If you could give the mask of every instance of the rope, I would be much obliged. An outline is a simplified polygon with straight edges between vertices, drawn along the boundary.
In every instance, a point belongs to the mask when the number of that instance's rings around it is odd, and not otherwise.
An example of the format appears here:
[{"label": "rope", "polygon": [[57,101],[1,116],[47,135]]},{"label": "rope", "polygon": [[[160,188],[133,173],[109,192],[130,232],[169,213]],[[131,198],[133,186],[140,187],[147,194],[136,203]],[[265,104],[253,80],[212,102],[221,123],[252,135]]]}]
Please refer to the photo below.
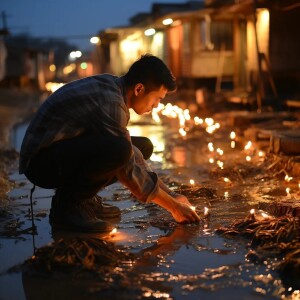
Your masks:
[{"label": "rope", "polygon": [[33,254],[35,255],[36,252],[35,241],[36,227],[34,221],[33,205],[32,196],[33,198],[33,193],[35,190],[35,184],[34,184],[30,192],[30,200],[31,214],[32,230],[33,246]]}]

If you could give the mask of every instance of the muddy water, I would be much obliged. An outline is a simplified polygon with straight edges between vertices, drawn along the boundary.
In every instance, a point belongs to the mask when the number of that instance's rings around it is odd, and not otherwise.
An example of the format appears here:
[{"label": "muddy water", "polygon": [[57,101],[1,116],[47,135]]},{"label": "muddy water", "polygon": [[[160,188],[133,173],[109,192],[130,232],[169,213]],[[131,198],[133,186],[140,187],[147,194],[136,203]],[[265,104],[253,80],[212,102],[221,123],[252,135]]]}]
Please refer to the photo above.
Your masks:
[{"label": "muddy water", "polygon": [[[280,299],[285,297],[296,300],[295,296],[287,296],[293,292],[284,286],[275,268],[277,258],[267,259],[258,265],[245,259],[248,249],[247,245],[249,241],[239,238],[227,239],[215,234],[215,229],[248,215],[251,208],[258,208],[258,201],[268,201],[268,192],[279,184],[265,178],[262,170],[257,169],[261,159],[257,158],[250,162],[245,162],[245,154],[241,147],[231,148],[227,132],[223,131],[210,136],[202,130],[191,132],[188,138],[181,138],[170,124],[161,125],[143,124],[143,126],[132,125],[130,129],[132,135],[145,135],[151,138],[155,146],[155,154],[150,162],[152,166],[166,182],[178,189],[182,183],[187,191],[205,187],[206,194],[196,195],[190,199],[202,219],[199,225],[177,225],[167,212],[151,204],[143,205],[133,199],[126,189],[117,183],[98,193],[109,203],[119,206],[122,211],[122,218],[115,223],[118,232],[113,235],[98,236],[135,255],[137,259],[131,262],[122,263],[109,274],[104,288],[102,280],[95,276],[78,279],[74,274],[53,276],[34,275],[20,267],[24,261],[32,256],[35,250],[61,238],[71,238],[78,235],[70,233],[52,231],[48,221],[49,211],[53,191],[36,188],[33,194],[35,222],[37,234],[32,236],[29,229],[31,226],[29,196],[32,185],[14,169],[9,176],[16,183],[16,187],[9,193],[12,205],[1,230],[0,251],[0,299],[167,299]],[[25,124],[14,131],[14,142],[18,151]],[[209,151],[207,145],[210,141],[225,151],[222,157]],[[224,162],[223,169],[209,162],[210,157]],[[209,216],[204,216],[204,207],[209,208]],[[231,178],[230,182],[223,181],[225,177]],[[250,172],[256,173],[249,179]],[[195,180],[194,184],[190,184],[190,179]]]}]

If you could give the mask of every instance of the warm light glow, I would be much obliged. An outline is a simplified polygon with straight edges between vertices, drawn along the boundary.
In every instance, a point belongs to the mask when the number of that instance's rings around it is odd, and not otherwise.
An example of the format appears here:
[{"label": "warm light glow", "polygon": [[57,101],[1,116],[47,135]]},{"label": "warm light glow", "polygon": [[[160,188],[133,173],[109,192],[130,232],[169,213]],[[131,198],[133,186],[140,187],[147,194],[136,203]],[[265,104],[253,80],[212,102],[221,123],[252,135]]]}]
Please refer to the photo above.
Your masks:
[{"label": "warm light glow", "polygon": [[223,155],[224,151],[222,149],[218,148],[217,149],[216,151],[220,154],[218,155]]},{"label": "warm light glow", "polygon": [[209,158],[209,163],[214,163],[214,158]]},{"label": "warm light glow", "polygon": [[206,207],[204,207],[204,215],[207,216],[209,212],[209,209]]},{"label": "warm light glow", "polygon": [[63,68],[63,72],[66,76],[67,75],[73,72],[73,70],[74,72],[76,68],[76,64],[74,63],[71,64]]},{"label": "warm light glow", "polygon": [[224,163],[223,162],[218,160],[217,163],[218,166],[222,169],[223,169]]},{"label": "warm light glow", "polygon": [[90,43],[95,44],[99,44],[100,42],[100,38],[96,36],[90,38]]},{"label": "warm light glow", "polygon": [[251,209],[250,212],[252,215],[255,213],[255,209]]},{"label": "warm light glow", "polygon": [[162,162],[163,160],[164,159],[160,156],[154,153],[153,153],[150,158],[151,161],[156,162]]},{"label": "warm light glow", "polygon": [[235,148],[235,141],[231,141],[231,148]]},{"label": "warm light glow", "polygon": [[213,152],[214,150],[213,144],[211,141],[209,144],[208,142],[208,147],[210,152]]},{"label": "warm light glow", "polygon": [[224,182],[229,183],[231,182],[229,178],[225,177],[224,178]]},{"label": "warm light glow", "polygon": [[192,179],[190,179],[190,184],[193,185],[195,184],[195,181]]},{"label": "warm light glow", "polygon": [[51,91],[52,93],[56,91],[59,88],[64,85],[63,83],[49,82],[48,81],[45,85],[45,87],[47,91]]},{"label": "warm light glow", "polygon": [[166,18],[168,19],[164,19],[162,22],[162,24],[168,26],[166,25],[171,25],[173,23],[173,19],[171,18]]},{"label": "warm light glow", "polygon": [[181,135],[181,136],[185,137],[183,136],[186,136],[187,133],[186,132],[182,127],[181,129],[180,127],[179,132]]},{"label": "warm light glow", "polygon": [[247,150],[249,150],[251,148],[252,144],[252,142],[250,141],[248,141],[247,144],[246,144],[244,149]]},{"label": "warm light glow", "polygon": [[294,177],[291,177],[287,174],[286,173],[285,180],[285,181],[289,182],[294,179],[292,178]]},{"label": "warm light glow", "polygon": [[56,66],[53,64],[52,63],[49,67],[49,69],[51,72],[55,72],[56,70]]},{"label": "warm light glow", "polygon": [[236,137],[236,134],[233,130],[230,134],[230,138],[233,139],[237,138]]},{"label": "warm light glow", "polygon": [[258,154],[259,158],[260,157],[266,156],[265,155],[264,151],[259,151]]},{"label": "warm light glow", "polygon": [[249,161],[247,162],[251,161],[251,157],[250,156],[246,156],[246,161]]},{"label": "warm light glow", "polygon": [[146,30],[145,29],[144,33],[146,36],[150,36],[155,34],[156,32],[157,31],[153,28],[150,28]]},{"label": "warm light glow", "polygon": [[270,217],[267,213],[263,212],[261,214],[263,218],[269,218]]},{"label": "warm light glow", "polygon": [[177,20],[173,22],[172,25],[173,26],[178,26],[182,24],[181,20]]},{"label": "warm light glow", "polygon": [[203,122],[203,119],[196,116],[197,117],[194,117],[195,126],[196,125],[203,124],[204,120]]},{"label": "warm light glow", "polygon": [[190,207],[194,212],[196,209],[196,207],[194,206],[190,206]]}]

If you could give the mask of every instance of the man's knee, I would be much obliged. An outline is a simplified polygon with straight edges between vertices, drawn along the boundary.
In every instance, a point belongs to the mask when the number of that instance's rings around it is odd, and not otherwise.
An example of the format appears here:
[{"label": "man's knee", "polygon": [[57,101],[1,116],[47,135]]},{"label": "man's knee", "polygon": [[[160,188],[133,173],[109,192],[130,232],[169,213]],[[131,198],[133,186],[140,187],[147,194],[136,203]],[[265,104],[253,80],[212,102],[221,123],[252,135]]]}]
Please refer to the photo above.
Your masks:
[{"label": "man's knee", "polygon": [[143,139],[143,145],[142,149],[140,149],[142,153],[145,160],[149,159],[151,156],[153,152],[154,147],[153,144],[150,139],[146,137],[142,137]]},{"label": "man's knee", "polygon": [[118,156],[118,161],[120,166],[122,166],[126,164],[129,160],[131,156],[132,150],[132,146],[130,142],[125,138],[120,138],[119,144],[119,148],[120,150]]}]

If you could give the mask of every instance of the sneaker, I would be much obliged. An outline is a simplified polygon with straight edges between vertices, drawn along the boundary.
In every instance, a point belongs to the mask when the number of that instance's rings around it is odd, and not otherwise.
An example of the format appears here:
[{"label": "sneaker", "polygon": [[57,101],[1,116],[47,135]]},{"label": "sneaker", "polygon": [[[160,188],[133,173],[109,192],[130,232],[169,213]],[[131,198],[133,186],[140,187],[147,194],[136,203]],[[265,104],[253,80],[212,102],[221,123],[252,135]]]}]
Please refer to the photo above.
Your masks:
[{"label": "sneaker", "polygon": [[87,200],[87,202],[93,209],[97,217],[101,219],[114,218],[118,218],[121,216],[121,212],[119,208],[116,206],[105,203],[103,201],[101,197],[97,195],[94,196],[94,197]]},{"label": "sneaker", "polygon": [[62,229],[74,231],[87,232],[109,232],[113,229],[113,225],[103,220],[99,219],[96,215],[94,211],[89,204],[85,201],[64,205],[64,208],[61,210],[54,208],[57,201],[53,196],[54,199],[52,207],[50,212],[49,219],[51,226],[56,229]]}]

